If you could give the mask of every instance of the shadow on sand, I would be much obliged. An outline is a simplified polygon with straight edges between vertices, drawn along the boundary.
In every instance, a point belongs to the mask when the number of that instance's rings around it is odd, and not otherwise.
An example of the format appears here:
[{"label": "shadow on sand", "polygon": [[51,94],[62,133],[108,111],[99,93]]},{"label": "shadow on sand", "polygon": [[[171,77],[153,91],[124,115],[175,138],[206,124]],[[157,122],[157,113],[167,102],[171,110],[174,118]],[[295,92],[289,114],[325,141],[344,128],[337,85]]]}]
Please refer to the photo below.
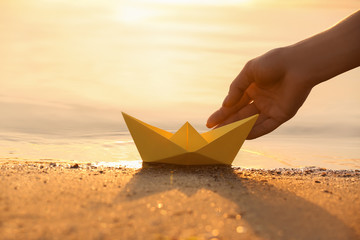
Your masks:
[{"label": "shadow on sand", "polygon": [[[124,194],[134,192],[130,200],[140,199],[155,194],[165,192],[176,189],[188,196],[195,194],[200,189],[207,189],[214,192],[236,204],[239,213],[242,212],[242,219],[248,223],[255,230],[255,234],[259,237],[267,239],[325,239],[329,236],[333,239],[357,239],[356,235],[353,229],[344,224],[340,219],[318,206],[300,197],[289,191],[284,191],[264,182],[254,180],[244,177],[241,173],[228,166],[181,167],[172,165],[146,164],[142,169],[137,172],[126,186],[123,191],[119,193],[119,197]],[[139,188],[146,189],[146,191],[138,191]],[[189,178],[193,181],[184,181]]]}]

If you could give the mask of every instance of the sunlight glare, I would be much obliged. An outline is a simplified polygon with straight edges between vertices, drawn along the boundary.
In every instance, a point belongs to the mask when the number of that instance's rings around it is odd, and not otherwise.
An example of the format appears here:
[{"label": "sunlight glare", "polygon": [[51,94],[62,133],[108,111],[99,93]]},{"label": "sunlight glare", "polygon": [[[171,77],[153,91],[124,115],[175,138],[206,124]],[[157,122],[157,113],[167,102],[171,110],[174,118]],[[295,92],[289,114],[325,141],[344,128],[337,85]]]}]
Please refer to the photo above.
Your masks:
[{"label": "sunlight glare", "polygon": [[225,0],[221,1],[217,0],[139,0],[136,2],[151,3],[171,4],[188,5],[236,5],[246,3],[252,1],[250,0]]},{"label": "sunlight glare", "polygon": [[121,4],[116,8],[115,16],[116,20],[121,22],[128,23],[137,23],[144,22],[150,18],[160,15],[160,11],[163,10],[160,5],[197,5],[238,5],[249,4],[252,0],[228,0],[224,1],[212,0],[133,0],[125,4]]},{"label": "sunlight glare", "polygon": [[126,23],[135,23],[143,21],[148,19],[156,15],[156,11],[154,9],[144,8],[136,6],[120,6],[117,10],[115,16],[116,20]]}]

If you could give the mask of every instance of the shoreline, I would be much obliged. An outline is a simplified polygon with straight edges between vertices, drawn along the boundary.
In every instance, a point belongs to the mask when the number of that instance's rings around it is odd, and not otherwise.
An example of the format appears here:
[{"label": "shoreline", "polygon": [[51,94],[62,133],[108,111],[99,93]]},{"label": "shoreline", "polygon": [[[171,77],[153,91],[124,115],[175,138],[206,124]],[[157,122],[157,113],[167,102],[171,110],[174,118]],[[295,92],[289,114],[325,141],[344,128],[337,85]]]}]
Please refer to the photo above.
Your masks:
[{"label": "shoreline", "polygon": [[119,167],[97,167],[88,163],[36,162],[10,161],[0,161],[0,239],[111,239],[115,238],[128,239],[288,239],[358,239],[360,235],[360,195],[360,170],[330,170],[318,168],[286,169],[267,170],[220,166],[181,167],[172,165],[148,165],[138,169]]},{"label": "shoreline", "polygon": [[360,169],[331,169],[315,166],[295,167],[263,168],[249,168],[231,165],[181,165],[157,163],[143,163],[141,160],[137,161],[133,160],[129,161],[107,162],[92,162],[60,161],[55,161],[52,159],[30,160],[24,160],[0,159],[0,167],[4,165],[19,165],[17,166],[28,165],[41,166],[44,168],[57,167],[67,169],[106,169],[130,169],[137,170],[147,166],[151,167],[166,168],[185,168],[192,169],[198,168],[225,167],[231,168],[237,171],[250,172],[261,172],[265,174],[293,175],[322,174],[324,173],[333,175],[337,177],[347,177],[360,175]]}]

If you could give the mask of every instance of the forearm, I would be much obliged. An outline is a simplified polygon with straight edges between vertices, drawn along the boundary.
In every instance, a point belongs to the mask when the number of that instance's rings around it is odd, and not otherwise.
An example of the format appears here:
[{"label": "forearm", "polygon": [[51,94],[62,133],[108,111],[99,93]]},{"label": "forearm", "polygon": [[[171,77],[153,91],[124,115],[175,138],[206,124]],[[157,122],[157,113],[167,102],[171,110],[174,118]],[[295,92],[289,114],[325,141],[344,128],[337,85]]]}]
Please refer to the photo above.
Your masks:
[{"label": "forearm", "polygon": [[354,68],[360,66],[360,11],[356,12],[333,27],[321,33],[290,46],[286,47],[286,54],[289,61],[286,62],[288,70],[302,75],[310,85],[314,86],[335,76]]}]

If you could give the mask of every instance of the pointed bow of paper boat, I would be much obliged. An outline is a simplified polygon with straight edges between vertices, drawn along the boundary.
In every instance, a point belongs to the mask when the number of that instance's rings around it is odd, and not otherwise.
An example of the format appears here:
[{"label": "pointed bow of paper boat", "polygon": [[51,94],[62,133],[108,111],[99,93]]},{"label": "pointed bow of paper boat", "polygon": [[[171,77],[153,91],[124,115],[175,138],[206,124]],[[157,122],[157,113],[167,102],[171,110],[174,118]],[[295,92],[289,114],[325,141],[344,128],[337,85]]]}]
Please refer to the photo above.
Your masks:
[{"label": "pointed bow of paper boat", "polygon": [[187,122],[174,134],[143,122],[133,117],[123,113],[123,116],[137,148],[144,162],[151,162],[184,165],[203,165],[224,164],[229,165],[232,163],[246,138],[256,121],[258,115],[254,115],[250,117],[215,129],[204,133],[200,134]]}]

